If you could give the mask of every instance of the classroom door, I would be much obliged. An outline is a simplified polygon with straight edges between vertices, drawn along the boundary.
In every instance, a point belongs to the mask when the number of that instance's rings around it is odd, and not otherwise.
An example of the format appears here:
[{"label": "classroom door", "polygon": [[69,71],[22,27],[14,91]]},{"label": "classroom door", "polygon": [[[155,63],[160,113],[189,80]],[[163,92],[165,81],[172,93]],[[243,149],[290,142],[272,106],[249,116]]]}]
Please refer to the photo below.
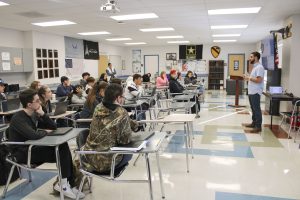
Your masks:
[{"label": "classroom door", "polygon": [[144,55],[144,73],[151,73],[152,77],[156,76],[154,75],[157,74],[158,76],[159,70],[159,55]]},{"label": "classroom door", "polygon": [[108,56],[106,55],[100,55],[98,65],[98,72],[99,76],[98,79],[103,72],[104,74],[108,65]]}]

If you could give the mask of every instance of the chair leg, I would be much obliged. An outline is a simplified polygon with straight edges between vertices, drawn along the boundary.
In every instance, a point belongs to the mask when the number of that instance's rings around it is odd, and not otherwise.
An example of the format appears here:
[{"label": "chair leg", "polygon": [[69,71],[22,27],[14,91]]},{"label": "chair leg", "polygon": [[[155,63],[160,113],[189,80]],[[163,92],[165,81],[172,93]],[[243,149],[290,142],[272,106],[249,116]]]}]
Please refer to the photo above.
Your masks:
[{"label": "chair leg", "polygon": [[32,182],[32,178],[31,171],[28,171],[29,182]]},{"label": "chair leg", "polygon": [[92,193],[92,189],[93,177],[89,177],[89,187],[90,193]]},{"label": "chair leg", "polygon": [[4,189],[3,191],[2,198],[4,199],[6,195],[8,188],[10,182],[15,168],[15,165],[12,165],[8,178]]},{"label": "chair leg", "polygon": [[82,179],[78,190],[78,194],[76,194],[76,200],[79,200],[79,192],[82,192],[83,187],[84,183],[85,180],[87,176],[85,174]]}]

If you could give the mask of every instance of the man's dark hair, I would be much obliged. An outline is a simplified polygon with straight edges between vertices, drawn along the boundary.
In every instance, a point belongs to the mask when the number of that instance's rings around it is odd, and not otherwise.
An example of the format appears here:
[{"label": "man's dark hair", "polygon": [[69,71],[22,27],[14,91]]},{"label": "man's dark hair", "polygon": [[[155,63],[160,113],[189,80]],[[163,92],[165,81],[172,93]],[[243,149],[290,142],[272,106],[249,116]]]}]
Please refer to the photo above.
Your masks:
[{"label": "man's dark hair", "polygon": [[35,95],[39,94],[38,93],[36,90],[31,89],[27,89],[23,91],[19,94],[19,98],[21,103],[24,109],[25,108],[26,108],[28,103],[32,103]]},{"label": "man's dark hair", "polygon": [[70,79],[69,78],[65,76],[62,76],[61,79],[61,83],[65,83],[63,82]]},{"label": "man's dark hair", "polygon": [[133,77],[133,81],[137,80],[138,79],[143,77],[139,74],[134,74]]},{"label": "man's dark hair", "polygon": [[113,83],[121,85],[122,84],[122,80],[117,78],[111,78],[110,81],[110,83]]},{"label": "man's dark hair", "polygon": [[87,78],[86,82],[88,83],[92,82],[95,82],[95,78],[91,77]]},{"label": "man's dark hair", "polygon": [[251,53],[253,56],[258,58],[259,61],[261,56],[259,52],[256,51]]},{"label": "man's dark hair", "polygon": [[82,75],[82,79],[83,78],[86,76],[90,76],[90,73],[86,72],[85,71]]},{"label": "man's dark hair", "polygon": [[112,65],[110,64],[112,63],[108,63],[108,66]]},{"label": "man's dark hair", "polygon": [[103,102],[109,103],[113,103],[117,98],[118,96],[122,96],[123,92],[123,89],[121,85],[114,83],[110,83],[112,84],[109,84],[105,91],[105,93],[104,97]]}]

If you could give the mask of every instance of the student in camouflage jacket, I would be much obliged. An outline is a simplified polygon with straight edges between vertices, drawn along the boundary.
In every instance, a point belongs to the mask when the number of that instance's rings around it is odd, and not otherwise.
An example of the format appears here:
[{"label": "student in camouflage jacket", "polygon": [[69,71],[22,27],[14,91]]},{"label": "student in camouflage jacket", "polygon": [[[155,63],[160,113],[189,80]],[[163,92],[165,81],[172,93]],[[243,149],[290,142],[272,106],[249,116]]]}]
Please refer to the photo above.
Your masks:
[{"label": "student in camouflage jacket", "polygon": [[[100,151],[106,151],[115,146],[121,145],[128,144],[130,141],[132,130],[138,130],[138,124],[130,119],[128,114],[126,110],[120,106],[124,101],[123,93],[123,89],[120,85],[116,84],[110,84],[106,89],[104,97],[103,102],[97,106],[94,112],[93,117],[90,128],[90,132],[85,145],[81,149],[85,151],[91,150]],[[110,171],[113,154],[103,154],[99,155],[92,154],[83,156],[83,166],[89,171],[106,172]],[[132,157],[132,155],[119,155],[116,159],[116,168],[120,168],[124,166]]]}]

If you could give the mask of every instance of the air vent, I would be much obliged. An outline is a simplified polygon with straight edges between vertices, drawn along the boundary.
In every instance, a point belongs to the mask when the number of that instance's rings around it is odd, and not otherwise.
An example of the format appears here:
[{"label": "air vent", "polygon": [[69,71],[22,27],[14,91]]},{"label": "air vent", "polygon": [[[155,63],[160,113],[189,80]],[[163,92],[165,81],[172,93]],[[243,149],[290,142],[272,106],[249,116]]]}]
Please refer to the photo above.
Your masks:
[{"label": "air vent", "polygon": [[33,11],[31,12],[27,12],[15,13],[18,15],[29,18],[38,18],[47,17],[49,16],[38,12]]}]

